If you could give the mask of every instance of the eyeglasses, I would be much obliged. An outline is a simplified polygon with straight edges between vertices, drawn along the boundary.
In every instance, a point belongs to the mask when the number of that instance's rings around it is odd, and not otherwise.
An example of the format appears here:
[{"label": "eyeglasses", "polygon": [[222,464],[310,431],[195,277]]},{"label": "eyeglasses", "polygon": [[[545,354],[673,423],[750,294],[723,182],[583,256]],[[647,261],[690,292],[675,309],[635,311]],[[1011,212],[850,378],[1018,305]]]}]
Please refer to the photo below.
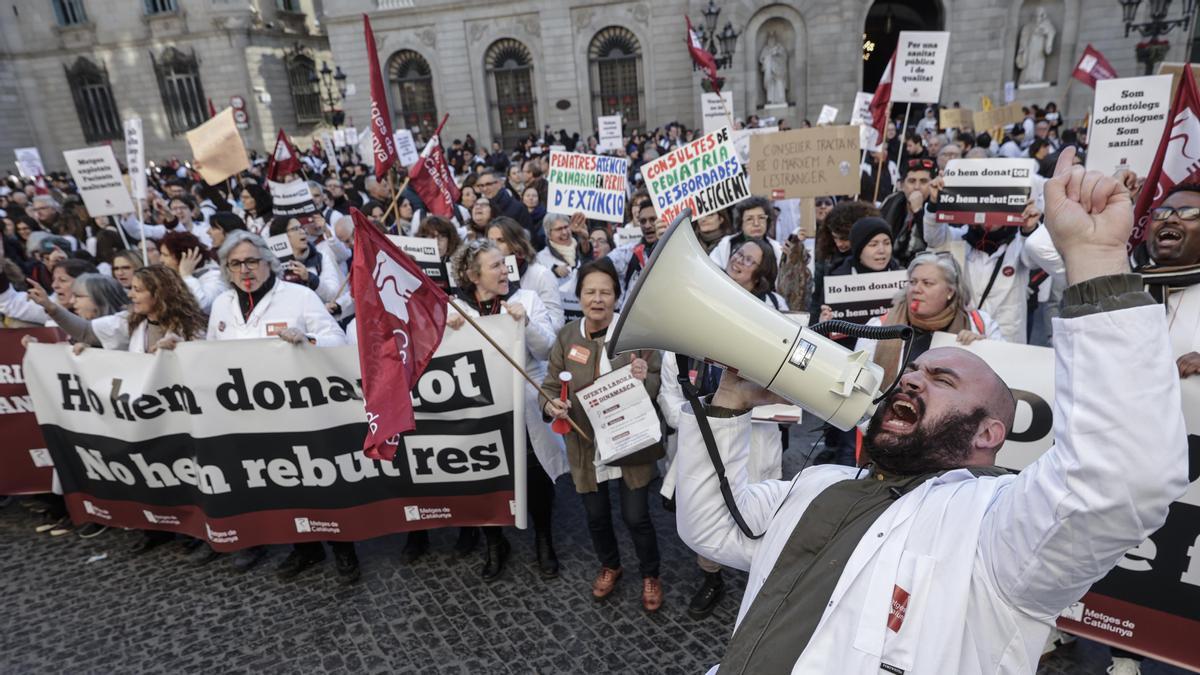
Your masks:
[{"label": "eyeglasses", "polygon": [[760,261],[754,259],[749,255],[743,251],[739,250],[731,256],[731,261],[738,261],[745,265],[756,267]]},{"label": "eyeglasses", "polygon": [[499,184],[499,181],[495,181],[483,182],[481,181],[476,183],[476,186],[482,188],[487,188],[495,186]]},{"label": "eyeglasses", "polygon": [[238,260],[228,260],[227,265],[228,269],[232,271],[237,271],[239,268],[244,271],[249,271],[255,269],[262,262],[262,258],[248,258],[250,259]]},{"label": "eyeglasses", "polygon": [[1200,219],[1200,207],[1181,207],[1177,208],[1167,207],[1156,207],[1151,212],[1151,218],[1155,221],[1166,221],[1173,215],[1177,215],[1180,220],[1187,220],[1192,221]]}]

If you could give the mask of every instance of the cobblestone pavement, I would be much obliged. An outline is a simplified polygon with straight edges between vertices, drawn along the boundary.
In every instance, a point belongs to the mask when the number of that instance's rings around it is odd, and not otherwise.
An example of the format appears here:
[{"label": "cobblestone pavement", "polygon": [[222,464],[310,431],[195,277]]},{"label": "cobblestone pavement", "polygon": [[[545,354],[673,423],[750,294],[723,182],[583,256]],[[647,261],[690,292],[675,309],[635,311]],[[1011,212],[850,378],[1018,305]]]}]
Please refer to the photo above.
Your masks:
[{"label": "cobblestone pavement", "polygon": [[[546,582],[537,575],[531,533],[508,532],[514,550],[504,577],[490,585],[479,580],[480,554],[456,563],[450,555],[453,531],[434,532],[432,552],[409,567],[398,562],[402,536],[386,537],[359,544],[363,580],[349,588],[339,587],[329,561],[291,582],[279,582],[271,571],[286,551],[276,546],[267,562],[241,576],[222,558],[203,567],[189,566],[179,545],[167,545],[136,559],[125,551],[136,539],[134,532],[110,531],[92,540],[34,534],[35,517],[15,503],[0,510],[0,580],[5,596],[0,634],[0,673],[278,673],[282,672],[427,673],[699,673],[718,661],[733,625],[746,576],[726,572],[728,594],[712,617],[699,621],[688,618],[685,607],[700,578],[694,556],[675,536],[673,518],[655,497],[652,510],[662,550],[665,605],[655,617],[642,612],[636,573],[623,577],[614,596],[600,605],[591,600],[589,586],[596,567],[578,498],[565,476],[559,481],[554,523],[562,577]],[[1107,663],[1107,649],[1083,640],[1055,655],[1038,672],[1048,674],[1102,674]],[[784,470],[795,472],[815,437],[808,431],[794,437]],[[637,570],[631,541],[617,525],[628,571]],[[1146,675],[1185,672],[1147,661]],[[107,555],[102,561],[87,562],[93,555]]]}]

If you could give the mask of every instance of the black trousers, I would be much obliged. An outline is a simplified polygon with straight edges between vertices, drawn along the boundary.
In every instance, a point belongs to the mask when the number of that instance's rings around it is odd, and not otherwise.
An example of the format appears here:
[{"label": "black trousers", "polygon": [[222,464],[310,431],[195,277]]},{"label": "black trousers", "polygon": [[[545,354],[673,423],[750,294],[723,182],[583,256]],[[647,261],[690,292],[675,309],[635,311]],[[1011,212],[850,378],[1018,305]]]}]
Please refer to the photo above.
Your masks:
[{"label": "black trousers", "polygon": [[[310,557],[320,556],[323,552],[323,542],[306,542],[294,544],[294,549]],[[355,552],[355,547],[354,542],[329,541],[328,543],[335,554],[342,551]]]},{"label": "black trousers", "polygon": [[581,494],[594,549],[602,566],[615,569],[620,567],[620,555],[612,518],[610,495],[610,484],[615,483],[618,491],[622,518],[633,540],[639,563],[639,571],[643,577],[659,577],[660,556],[654,527],[649,512],[649,485],[633,490],[629,489],[622,478],[599,483],[597,492]]}]

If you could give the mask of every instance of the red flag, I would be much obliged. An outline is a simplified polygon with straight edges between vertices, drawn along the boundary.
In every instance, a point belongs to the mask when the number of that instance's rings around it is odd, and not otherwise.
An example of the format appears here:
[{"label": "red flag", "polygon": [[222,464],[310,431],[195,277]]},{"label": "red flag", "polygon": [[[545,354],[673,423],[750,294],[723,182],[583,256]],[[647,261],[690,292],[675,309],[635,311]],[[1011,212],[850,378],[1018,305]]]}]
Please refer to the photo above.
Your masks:
[{"label": "red flag", "polygon": [[355,301],[358,343],[368,430],[364,443],[364,454],[373,459],[393,460],[401,434],[414,430],[415,422],[410,393],[432,358],[443,337],[447,315],[448,296],[416,264],[356,209],[351,209],[355,235],[354,254],[350,280],[352,295]]},{"label": "red flag", "polygon": [[364,37],[368,58],[371,100],[371,128],[374,138],[375,176],[382,181],[387,172],[397,161],[398,157],[395,146],[383,79],[381,73],[374,36],[368,16],[364,13]]},{"label": "red flag", "polygon": [[441,217],[452,218],[455,212],[455,206],[460,196],[460,191],[453,177],[440,142],[440,132],[448,117],[448,113],[422,151],[419,161],[410,169],[409,176],[410,184],[418,194],[430,213]]},{"label": "red flag", "polygon": [[720,93],[718,86],[717,66],[714,57],[706,50],[702,46],[690,23],[690,18],[685,16],[687,28],[687,42],[690,55],[694,63],[706,72],[715,93]]},{"label": "red flag", "polygon": [[284,177],[288,174],[296,174],[301,172],[301,166],[297,155],[283,130],[280,129],[277,137],[277,141],[272,155],[268,160],[266,172],[267,178],[271,181],[280,183],[285,182]]},{"label": "red flag", "polygon": [[1170,188],[1181,183],[1196,180],[1200,172],[1200,111],[1200,99],[1192,72],[1191,64],[1187,64],[1179,75],[1180,83],[1176,91],[1169,118],[1172,122],[1164,130],[1155,158],[1135,206],[1135,224],[1129,240],[1130,251],[1145,239],[1151,210],[1161,204]]},{"label": "red flag", "polygon": [[1074,78],[1093,88],[1098,80],[1112,79],[1116,77],[1116,71],[1103,54],[1088,44],[1072,74]]},{"label": "red flag", "polygon": [[34,183],[35,191],[35,195],[49,195],[50,191],[46,182],[44,175],[38,174],[35,178]]},{"label": "red flag", "polygon": [[894,51],[877,86],[869,106],[871,117],[871,125],[876,133],[876,145],[881,145],[887,141],[885,132],[888,122],[891,97],[893,72],[896,55]]},{"label": "red flag", "polygon": [[210,119],[216,117],[217,113],[216,109],[210,96],[207,100]]}]

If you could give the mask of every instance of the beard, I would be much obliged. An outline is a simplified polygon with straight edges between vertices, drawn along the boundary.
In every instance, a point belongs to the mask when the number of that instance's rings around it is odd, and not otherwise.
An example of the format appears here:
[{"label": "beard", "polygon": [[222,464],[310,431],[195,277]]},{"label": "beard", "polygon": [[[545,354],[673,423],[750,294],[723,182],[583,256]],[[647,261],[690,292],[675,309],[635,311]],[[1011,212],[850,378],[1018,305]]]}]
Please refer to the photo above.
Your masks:
[{"label": "beard", "polygon": [[924,402],[914,398],[913,405],[919,410],[917,423],[911,432],[903,436],[898,436],[881,428],[883,417],[893,401],[890,396],[873,414],[863,438],[863,452],[880,472],[892,475],[909,476],[962,467],[971,452],[971,442],[980,424],[988,415],[983,407],[964,412],[956,411],[945,414],[938,419],[926,419]]}]

